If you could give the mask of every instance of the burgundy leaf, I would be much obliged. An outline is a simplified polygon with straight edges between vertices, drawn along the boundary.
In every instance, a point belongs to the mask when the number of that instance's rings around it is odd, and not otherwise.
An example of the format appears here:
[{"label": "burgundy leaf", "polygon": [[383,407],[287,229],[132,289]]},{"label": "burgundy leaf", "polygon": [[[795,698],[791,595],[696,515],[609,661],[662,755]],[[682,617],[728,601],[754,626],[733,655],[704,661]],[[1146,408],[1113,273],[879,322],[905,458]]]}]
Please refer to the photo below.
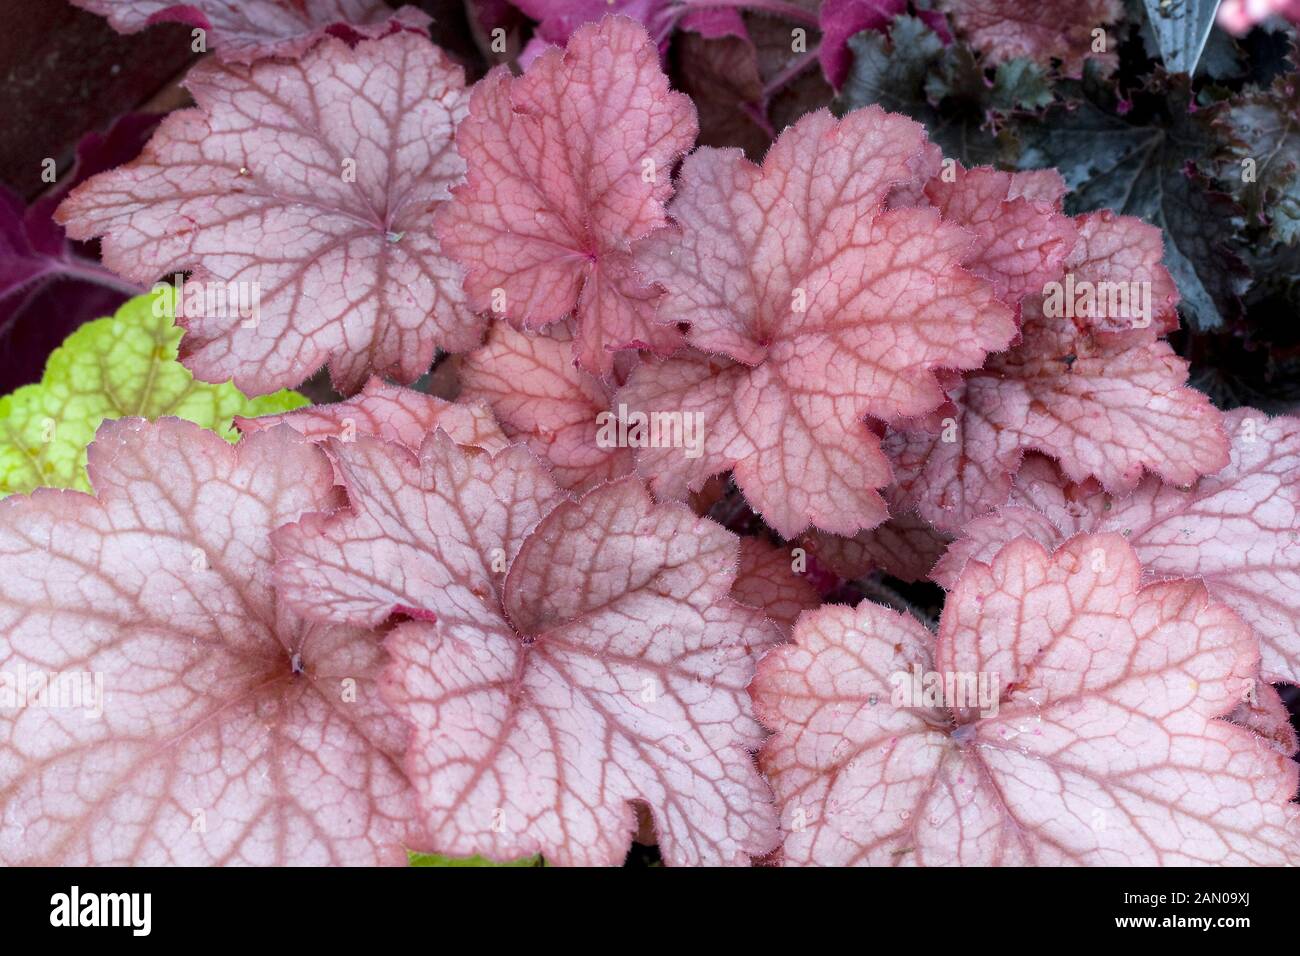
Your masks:
[{"label": "burgundy leaf", "polygon": [[78,142],[73,169],[61,176],[57,186],[27,207],[16,197],[0,186],[0,394],[39,380],[49,354],[76,328],[88,320],[112,314],[126,299],[144,290],[120,279],[99,265],[95,249],[66,242],[63,229],[52,220],[55,208],[71,189],[91,176],[137,157],[161,116],[136,113],[119,117],[104,134],[89,132]]}]

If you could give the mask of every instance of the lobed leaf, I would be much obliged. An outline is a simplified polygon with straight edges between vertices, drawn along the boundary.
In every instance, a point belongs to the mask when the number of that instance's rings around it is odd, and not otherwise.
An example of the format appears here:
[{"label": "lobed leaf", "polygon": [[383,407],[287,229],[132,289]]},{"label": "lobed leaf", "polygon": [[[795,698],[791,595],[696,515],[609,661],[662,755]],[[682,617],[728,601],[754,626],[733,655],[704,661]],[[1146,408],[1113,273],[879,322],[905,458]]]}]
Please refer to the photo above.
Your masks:
[{"label": "lobed leaf", "polygon": [[[464,307],[459,270],[442,255],[433,232],[433,215],[465,168],[452,146],[453,129],[467,106],[461,70],[426,39],[404,32],[350,47],[328,38],[296,61],[263,60],[246,67],[204,61],[185,80],[198,108],[173,113],[164,121],[139,159],[80,185],[60,207],[58,217],[75,239],[102,236],[104,264],[135,281],[151,282],[161,274],[190,271],[188,285],[204,294],[187,298],[182,361],[202,380],[233,379],[245,392],[262,393],[303,382],[326,361],[338,390],[354,393],[373,372],[409,382],[427,371],[437,347],[462,351],[478,343],[484,324]],[[243,311],[222,305],[222,297],[254,306]]]},{"label": "lobed leaf", "polygon": [[[1175,580],[1139,586],[1139,558],[1119,535],[1081,535],[1051,554],[1029,540],[1012,541],[988,564],[970,563],[950,595],[936,637],[907,616],[864,602],[856,608],[828,606],[801,618],[792,644],[776,648],[760,663],[753,690],[760,719],[775,730],[760,758],[782,806],[785,865],[1280,865],[1300,859],[1300,812],[1294,803],[1298,768],[1271,743],[1224,719],[1255,684],[1259,652],[1247,626],[1194,582]],[[914,676],[985,681],[987,698],[944,692],[928,698],[907,693]]]},{"label": "lobed leaf", "polygon": [[870,106],[836,120],[823,110],[809,115],[781,134],[759,168],[735,150],[699,149],[685,160],[671,211],[681,229],[661,232],[638,245],[637,261],[666,290],[664,313],[689,324],[688,341],[698,351],[637,367],[617,400],[646,413],[677,411],[702,416],[706,431],[702,454],[691,458],[675,447],[641,448],[637,467],[658,495],[679,498],[729,467],[750,504],[783,538],[792,538],[811,525],[846,536],[883,521],[886,510],[877,490],[890,483],[890,468],[866,419],[894,420],[927,413],[944,400],[934,369],[978,367],[988,352],[1005,347],[1014,333],[1012,313],[994,299],[992,288],[959,265],[971,247],[968,233],[942,222],[933,208],[884,208],[891,194],[920,187],[933,174],[938,159],[919,124]]},{"label": "lobed leaf", "polygon": [[508,441],[488,408],[477,403],[455,403],[409,388],[391,385],[373,377],[359,394],[348,400],[257,418],[236,417],[235,424],[243,434],[247,434],[285,424],[319,444],[333,437],[346,443],[360,436],[371,436],[418,450],[429,433],[441,428],[457,443],[476,446],[493,453],[507,446]]},{"label": "lobed leaf", "polygon": [[1085,59],[1098,60],[1109,73],[1117,66],[1116,39],[1111,34],[1105,37],[1103,51],[1094,51],[1095,31],[1122,19],[1124,7],[1120,0],[1043,0],[1030,4],[1001,0],[941,0],[938,6],[948,14],[958,35],[982,52],[986,63],[1000,63],[1016,58],[1025,58],[1047,67],[1056,59],[1064,76],[1082,76]]},{"label": "lobed leaf", "polygon": [[279,532],[280,583],[288,599],[316,618],[372,625],[396,613],[405,616],[385,642],[392,659],[385,692],[415,730],[405,766],[420,795],[422,820],[438,852],[506,860],[540,852],[554,864],[621,864],[638,827],[636,805],[648,806],[666,863],[743,863],[770,850],[776,838],[769,798],[748,754],[761,740],[745,694],[755,650],[780,638],[773,624],[727,597],[735,576],[736,538],[677,504],[656,504],[632,478],[601,485],[578,501],[564,499],[535,460],[518,445],[492,456],[466,449],[435,432],[416,459],[400,447],[363,439],[335,449],[353,512],[310,517]]},{"label": "lobed leaf", "polygon": [[577,321],[574,356],[590,372],[604,376],[613,370],[612,350],[632,348],[672,351],[681,339],[674,329],[654,322],[659,293],[637,272],[629,255],[630,244],[663,226],[673,163],[693,144],[698,130],[694,108],[687,96],[670,92],[655,47],[642,26],[625,17],[610,17],[577,29],[565,50],[547,49],[518,79],[500,67],[475,86],[467,117],[457,132],[457,146],[467,166],[467,179],[439,217],[438,233],[445,248],[466,270],[465,291],[472,308],[504,316],[535,330],[573,313]]},{"label": "lobed leaf", "polygon": [[933,577],[946,587],[952,587],[968,560],[986,561],[1006,541],[1025,535],[1050,548],[1077,532],[1120,532],[1134,547],[1149,577],[1195,577],[1204,581],[1212,596],[1234,609],[1259,635],[1265,679],[1300,683],[1300,485],[1300,419],[1282,416],[1271,419],[1252,409],[1237,409],[1226,414],[1226,426],[1232,441],[1228,466],[1185,490],[1147,478],[1128,497],[1112,498],[1095,483],[1071,484],[1047,460],[1027,460],[1005,505],[993,514],[970,523],[935,568]]},{"label": "lobed leaf", "polygon": [[633,471],[634,462],[631,449],[600,441],[602,414],[610,411],[613,391],[606,383],[576,366],[572,359],[572,334],[561,324],[528,335],[503,322],[493,322],[484,346],[460,359],[458,367],[462,400],[484,402],[492,408],[507,435],[514,440],[526,440],[531,450],[550,465],[557,481],[567,489],[580,492]]},{"label": "lobed leaf", "polygon": [[311,511],[341,506],[325,456],[285,427],[251,437],[234,446],[186,421],[128,419],[104,423],[90,451],[89,470],[96,494],[46,490],[0,502],[0,771],[0,860],[7,865],[404,865],[407,845],[418,845],[412,792],[398,764],[407,737],[401,721],[381,701],[376,684],[382,659],[378,641],[359,627],[308,622],[285,606],[272,589],[271,529]]},{"label": "lobed leaf", "polygon": [[1107,282],[1146,289],[1150,309],[1138,317],[1122,307],[1082,315],[1048,315],[1043,295],[1025,300],[1021,343],[949,389],[952,404],[926,421],[902,426],[884,442],[897,470],[896,505],[916,510],[939,530],[951,533],[1004,503],[1024,453],[1031,450],[1054,456],[1072,481],[1095,477],[1112,493],[1123,494],[1135,488],[1145,471],[1174,484],[1187,484],[1227,463],[1227,441],[1220,414],[1203,395],[1185,386],[1187,366],[1159,336],[1176,326],[1176,292],[1167,271],[1159,263],[1159,231],[1138,221],[1104,212],[1078,218],[1080,240],[1067,263],[1067,276],[1098,289]]}]

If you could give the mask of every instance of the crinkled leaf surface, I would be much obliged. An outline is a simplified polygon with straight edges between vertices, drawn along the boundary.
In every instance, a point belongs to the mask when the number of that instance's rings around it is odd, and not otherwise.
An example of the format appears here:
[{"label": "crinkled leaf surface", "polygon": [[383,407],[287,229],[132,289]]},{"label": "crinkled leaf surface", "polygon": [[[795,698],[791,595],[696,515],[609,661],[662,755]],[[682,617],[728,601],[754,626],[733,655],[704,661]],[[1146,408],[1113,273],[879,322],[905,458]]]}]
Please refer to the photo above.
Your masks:
[{"label": "crinkled leaf surface", "polygon": [[999,298],[1012,307],[1026,296],[1042,292],[1044,284],[1060,277],[1066,259],[1077,243],[1077,230],[1072,220],[1061,212],[1060,201],[1066,185],[1054,171],[1012,174],[985,167],[968,170],[956,163],[946,175],[941,174],[926,185],[925,196],[947,219],[972,231],[978,239],[963,264],[992,284]]},{"label": "crinkled leaf surface", "polygon": [[[91,449],[89,469],[97,494],[46,490],[0,502],[0,659],[7,679],[0,689],[0,858],[5,864],[252,865],[403,864],[415,835],[413,794],[399,766],[406,735],[402,721],[382,703],[376,684],[383,657],[376,637],[354,626],[306,622],[282,604],[272,589],[271,529],[305,512],[340,505],[325,456],[286,428],[251,437],[235,446],[187,422],[130,419],[105,423]],[[54,675],[69,690],[60,707],[18,691],[37,686],[34,675]],[[102,682],[102,697],[85,690],[92,676]]]},{"label": "crinkled leaf surface", "polygon": [[907,582],[924,581],[951,540],[913,512],[904,511],[892,515],[885,523],[849,538],[813,531],[802,539],[811,554],[839,576],[846,579],[862,578],[877,569]]},{"label": "crinkled leaf surface", "polygon": [[1010,310],[994,301],[992,287],[959,266],[969,248],[970,234],[943,223],[933,208],[884,209],[892,189],[926,182],[937,158],[918,123],[868,106],[837,121],[826,110],[808,115],[780,136],[759,168],[736,150],[699,149],[685,160],[672,213],[681,229],[664,231],[639,244],[638,263],[667,290],[663,314],[690,324],[688,340],[699,352],[639,366],[617,398],[635,410],[700,414],[705,425],[704,453],[691,459],[676,447],[640,449],[637,466],[660,495],[679,498],[729,467],[750,504],[784,537],[792,538],[810,525],[847,535],[883,521],[886,512],[877,490],[890,482],[890,469],[865,418],[889,420],[925,413],[944,400],[932,369],[977,367],[989,351],[1005,347],[1015,330]]},{"label": "crinkled leaf surface", "polygon": [[760,609],[788,635],[801,612],[818,607],[821,602],[818,592],[803,573],[794,570],[794,558],[790,548],[776,547],[759,538],[748,536],[741,539],[739,568],[731,592],[731,597],[739,603]]},{"label": "crinkled leaf surface", "polygon": [[142,283],[174,271],[191,270],[190,284],[258,301],[254,317],[211,303],[185,317],[184,363],[205,381],[230,379],[250,394],[298,384],[328,360],[334,382],[345,394],[358,390],[372,372],[411,382],[428,369],[437,347],[460,351],[477,344],[484,323],[463,306],[459,270],[441,254],[433,232],[433,212],[464,171],[451,136],[467,102],[460,69],[426,39],[404,32],[350,47],[328,38],[295,62],[263,59],[249,68],[201,62],[185,80],[199,107],[169,115],[137,161],[83,183],[60,208],[59,217],[76,239],[102,235],[104,264]]},{"label": "crinkled leaf surface", "polygon": [[1227,441],[1220,415],[1205,396],[1186,386],[1187,366],[1159,336],[1176,325],[1176,290],[1159,260],[1159,231],[1130,218],[1101,213],[1078,218],[1080,239],[1066,266],[1077,282],[1140,282],[1150,290],[1150,315],[1138,316],[1120,309],[1071,318],[1045,316],[1042,295],[1025,300],[1022,342],[1009,352],[996,356],[950,391],[953,404],[935,415],[936,421],[891,433],[885,443],[898,472],[897,504],[914,510],[941,530],[952,532],[1004,502],[1023,453],[1032,449],[1054,456],[1072,481],[1095,477],[1114,494],[1133,490],[1145,470],[1175,484],[1187,484],[1227,463]]},{"label": "crinkled leaf surface", "polygon": [[500,314],[528,327],[546,326],[573,312],[577,319],[575,356],[587,370],[604,375],[612,370],[611,350],[638,347],[670,352],[681,340],[674,328],[654,322],[658,293],[637,273],[627,252],[631,243],[664,225],[664,202],[672,192],[671,166],[694,142],[697,131],[696,113],[688,97],[670,91],[654,45],[639,24],[624,17],[609,17],[578,29],[565,50],[547,50],[517,79],[502,67],[475,86],[468,117],[457,131],[457,147],[468,165],[467,178],[440,216],[438,228],[444,247],[466,268],[465,290],[474,309]]},{"label": "crinkled leaf surface", "polygon": [[1084,61],[1089,58],[1099,60],[1111,70],[1118,61],[1113,48],[1117,41],[1113,35],[1106,36],[1106,52],[1093,52],[1093,31],[1121,20],[1124,10],[1122,0],[1039,0],[1033,3],[1021,3],[1014,0],[941,0],[939,6],[949,15],[958,34],[983,53],[987,63],[998,63],[1022,56],[1046,67],[1054,60],[1060,60],[1063,74],[1076,77],[1082,74]]},{"label": "crinkled leaf surface", "polygon": [[175,416],[193,421],[234,441],[238,435],[230,428],[234,415],[254,416],[299,407],[307,400],[296,392],[285,391],[250,400],[230,383],[210,384],[198,381],[176,359],[181,333],[172,320],[174,294],[166,287],[158,293],[132,298],[112,316],[84,324],[50,355],[43,380],[0,399],[0,494],[30,491],[41,486],[90,490],[85,471],[86,450],[102,421],[115,418]]},{"label": "crinkled leaf surface", "polygon": [[266,57],[296,58],[327,33],[351,37],[375,37],[397,29],[426,30],[430,17],[411,5],[394,10],[381,0],[192,0],[183,3],[170,0],[71,0],[75,5],[106,17],[116,31],[132,34],[158,22],[180,22],[209,32],[208,45],[224,60],[244,64]]},{"label": "crinkled leaf surface", "polygon": [[669,863],[741,863],[772,849],[776,828],[766,789],[749,755],[761,738],[746,697],[754,650],[780,638],[763,614],[729,600],[737,556],[736,537],[678,504],[655,504],[634,478],[602,485],[578,501],[563,501],[544,471],[521,445],[492,456],[468,450],[435,432],[416,459],[399,446],[366,439],[335,448],[354,513],[305,519],[277,536],[282,592],[304,611],[333,620],[375,624],[397,611],[411,618],[388,636],[387,696],[416,728],[405,766],[420,795],[423,818],[437,852],[505,860],[539,852],[556,864],[621,864],[638,826],[633,800],[649,806],[663,857]]},{"label": "crinkled leaf surface", "polygon": [[1300,683],[1300,419],[1282,416],[1271,419],[1251,408],[1227,412],[1226,425],[1232,442],[1228,467],[1203,478],[1190,489],[1180,489],[1148,478],[1128,497],[1112,498],[1094,483],[1070,484],[1045,460],[1026,462],[1003,509],[971,523],[935,569],[935,580],[951,588],[968,559],[986,561],[1005,542],[1017,536],[1028,536],[1049,547],[1078,532],[1111,531],[1123,534],[1135,548],[1147,573],[1157,577],[1184,576],[1202,578],[1213,596],[1231,606],[1260,636],[1264,674],[1268,679]]},{"label": "crinkled leaf surface", "polygon": [[603,447],[598,441],[601,414],[611,409],[611,389],[601,380],[577,367],[572,358],[572,335],[563,324],[528,335],[503,322],[494,322],[483,347],[459,359],[460,399],[488,403],[508,436],[527,441],[533,452],[550,464],[557,482],[573,491],[584,491],[601,482],[631,473],[634,464],[632,451],[625,447]]},{"label": "crinkled leaf surface", "polygon": [[[787,865],[1227,865],[1296,863],[1300,856],[1296,766],[1270,742],[1223,719],[1252,687],[1259,654],[1248,627],[1195,582],[1170,581],[1140,586],[1138,557],[1118,534],[1077,537],[1053,555],[1025,539],[1006,546],[989,565],[970,564],[946,604],[936,638],[909,617],[866,602],[854,608],[830,606],[802,617],[793,644],[774,649],[760,664],[753,691],[760,717],[776,731],[760,757],[781,804]],[[910,700],[894,694],[915,667],[922,674],[986,676],[998,707],[964,707],[965,699]]]},{"label": "crinkled leaf surface", "polygon": [[346,443],[360,436],[370,436],[401,444],[412,450],[418,450],[429,433],[442,428],[455,442],[476,446],[494,453],[509,443],[488,407],[477,403],[454,403],[413,389],[389,384],[375,377],[353,399],[257,418],[236,418],[235,425],[245,434],[270,428],[282,423],[317,442],[333,438]]},{"label": "crinkled leaf surface", "polygon": [[[1230,168],[1223,179],[1250,216],[1268,223],[1272,237],[1279,242],[1293,244],[1300,238],[1300,83],[1295,65],[1300,62],[1300,52],[1293,51],[1291,58],[1292,69],[1278,76],[1269,89],[1246,92],[1235,98],[1221,116],[1219,128],[1228,134],[1236,168]],[[1252,176],[1243,175],[1247,160],[1251,165]]]}]

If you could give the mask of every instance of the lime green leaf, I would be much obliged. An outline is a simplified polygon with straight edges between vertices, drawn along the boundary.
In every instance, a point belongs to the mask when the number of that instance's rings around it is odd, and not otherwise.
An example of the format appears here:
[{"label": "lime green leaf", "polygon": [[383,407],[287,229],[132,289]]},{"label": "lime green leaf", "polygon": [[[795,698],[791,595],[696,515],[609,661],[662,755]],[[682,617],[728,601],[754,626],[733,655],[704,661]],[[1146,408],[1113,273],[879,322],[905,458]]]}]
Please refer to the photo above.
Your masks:
[{"label": "lime green leaf", "polygon": [[214,430],[233,442],[239,437],[231,424],[234,415],[253,416],[290,410],[309,403],[303,396],[288,390],[250,400],[230,383],[212,384],[197,381],[176,359],[182,332],[173,321],[174,289],[166,287],[126,302],[114,316],[96,320],[79,327],[49,358],[41,383],[23,387],[0,399],[0,495],[30,491],[40,486],[90,490],[85,471],[86,448],[105,418],[177,416]]},{"label": "lime green leaf", "polygon": [[461,858],[450,857],[434,854],[427,854],[408,852],[409,865],[413,867],[534,867],[543,865],[540,855],[503,863],[497,863],[480,856]]}]

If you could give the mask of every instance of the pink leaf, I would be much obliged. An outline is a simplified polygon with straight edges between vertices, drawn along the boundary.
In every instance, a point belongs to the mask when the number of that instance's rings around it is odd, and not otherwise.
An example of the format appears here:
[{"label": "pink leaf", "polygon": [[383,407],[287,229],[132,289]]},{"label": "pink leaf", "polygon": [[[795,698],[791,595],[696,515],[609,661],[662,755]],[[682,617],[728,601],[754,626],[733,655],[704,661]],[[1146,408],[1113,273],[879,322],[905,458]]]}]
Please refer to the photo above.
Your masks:
[{"label": "pink leaf", "polygon": [[994,301],[991,288],[959,266],[971,246],[968,233],[943,223],[934,209],[884,209],[885,200],[900,183],[918,185],[930,177],[935,156],[919,124],[870,106],[836,120],[824,111],[808,115],[780,135],[759,168],[736,150],[699,149],[685,160],[672,212],[682,229],[659,233],[639,245],[638,262],[667,289],[663,312],[690,325],[689,344],[728,359],[692,354],[639,366],[618,398],[637,410],[703,414],[707,434],[702,455],[692,458],[675,448],[644,448],[637,463],[658,494],[680,498],[712,475],[730,468],[749,502],[784,538],[794,537],[811,524],[846,536],[884,520],[885,508],[877,490],[890,482],[890,468],[864,418],[888,420],[924,414],[944,400],[933,369],[976,367],[989,351],[1006,346],[1015,331],[1010,311]]},{"label": "pink leaf", "polygon": [[756,537],[742,537],[740,545],[740,564],[730,596],[739,603],[762,610],[788,636],[801,612],[818,607],[821,602],[819,594],[804,574],[794,570],[794,559],[789,548],[777,548]]},{"label": "pink leaf", "polygon": [[875,528],[848,538],[813,531],[802,539],[811,554],[841,577],[848,579],[862,578],[873,571],[879,570],[907,582],[925,581],[951,539],[912,512],[901,512]]},{"label": "pink leaf", "polygon": [[1066,185],[1054,171],[1046,171],[1056,179],[1054,185],[1039,172],[1010,174],[985,167],[968,170],[954,163],[949,182],[942,174],[929,182],[924,193],[945,218],[971,230],[978,238],[964,265],[992,284],[999,298],[1013,307],[1025,296],[1042,292],[1045,283],[1060,278],[1066,258],[1079,242],[1074,222],[1059,211]]},{"label": "pink leaf", "polygon": [[685,95],[670,92],[653,44],[640,25],[624,17],[609,17],[575,32],[566,50],[547,50],[517,79],[500,67],[475,86],[468,117],[457,131],[457,145],[468,166],[468,178],[439,217],[438,231],[446,250],[466,268],[465,290],[474,309],[508,317],[531,329],[546,326],[573,312],[577,319],[576,357],[587,370],[604,376],[613,368],[611,350],[642,347],[669,352],[681,341],[674,328],[654,322],[659,295],[638,273],[627,254],[630,244],[664,224],[663,202],[671,195],[671,165],[693,144],[697,131],[694,107]]},{"label": "pink leaf", "polygon": [[417,452],[427,435],[436,428],[443,429],[456,443],[476,446],[490,452],[499,451],[509,443],[489,409],[479,403],[453,403],[412,389],[388,384],[373,377],[358,395],[349,400],[318,406],[310,406],[287,413],[250,418],[237,417],[235,421],[241,432],[248,434],[283,424],[318,443],[334,437],[346,443],[360,436],[370,436],[401,444]]},{"label": "pink leaf", "polygon": [[437,433],[426,441],[418,463],[401,448],[364,439],[336,449],[355,514],[309,518],[280,532],[280,581],[293,602],[315,615],[361,624],[380,622],[396,610],[414,619],[397,627],[386,643],[393,660],[385,692],[416,729],[406,763],[437,851],[505,859],[538,852],[558,864],[619,864],[637,828],[634,800],[650,807],[663,857],[669,863],[740,863],[771,850],[776,834],[769,798],[748,752],[762,740],[745,695],[755,650],[780,638],[763,616],[728,599],[738,552],[735,536],[677,504],[656,505],[633,478],[602,485],[579,501],[562,501],[540,467],[521,446],[490,456],[466,450]]},{"label": "pink leaf", "polygon": [[297,58],[327,33],[346,37],[377,37],[399,29],[426,31],[431,17],[411,5],[394,10],[381,0],[193,0],[179,3],[172,0],[72,0],[74,5],[106,17],[113,28],[123,34],[135,33],[158,22],[180,22],[210,33],[207,42],[224,61],[245,64],[267,57]]},{"label": "pink leaf", "polygon": [[[1044,315],[1047,300],[1038,295],[1025,300],[1022,343],[949,389],[953,404],[926,422],[909,423],[885,439],[898,474],[897,505],[915,509],[940,530],[953,532],[1005,502],[1012,479],[1026,450],[1053,455],[1072,481],[1095,477],[1114,494],[1130,492],[1146,470],[1174,484],[1188,484],[1223,467],[1228,457],[1222,417],[1205,396],[1185,386],[1187,365],[1158,337],[1176,324],[1174,286],[1160,262],[1159,231],[1134,219],[1104,212],[1079,217],[1080,240],[1067,264],[1063,293],[1075,293],[1063,304],[1077,314]],[[1073,307],[1085,303],[1079,288],[1101,288],[1102,282],[1143,290],[1128,306],[1105,311],[1106,318],[1080,314]],[[1125,319],[1144,295],[1150,310],[1124,327]]]},{"label": "pink leaf", "polygon": [[1147,478],[1129,497],[1114,499],[1095,484],[1071,485],[1045,460],[1026,461],[1005,508],[971,523],[935,569],[935,580],[951,588],[968,560],[987,560],[1005,542],[1016,536],[1029,536],[1049,547],[1078,532],[1111,531],[1122,533],[1136,549],[1146,571],[1154,577],[1186,576],[1202,578],[1213,596],[1227,604],[1256,629],[1261,643],[1265,679],[1300,683],[1300,419],[1289,417],[1268,418],[1252,409],[1236,409],[1225,416],[1232,442],[1228,467],[1203,479],[1186,491]]},{"label": "pink leaf", "polygon": [[[760,717],[776,731],[760,757],[781,805],[787,865],[1191,865],[1295,864],[1300,858],[1300,811],[1290,801],[1296,790],[1298,768],[1272,744],[1223,719],[1252,687],[1259,654],[1247,626],[1194,582],[1168,581],[1140,587],[1138,557],[1118,534],[1077,537],[1053,555],[1024,539],[1006,546],[989,565],[971,563],[949,597],[936,639],[909,617],[866,602],[855,608],[828,606],[801,618],[793,644],[774,649],[760,664],[753,691]],[[981,686],[989,693],[981,700],[965,691]],[[942,693],[926,697],[927,684]]]},{"label": "pink leaf", "polygon": [[582,492],[602,482],[632,472],[633,454],[628,448],[599,444],[600,416],[611,408],[611,390],[603,381],[577,368],[572,359],[572,337],[565,325],[556,325],[538,334],[524,334],[504,322],[493,322],[485,346],[460,359],[461,399],[488,403],[511,438],[526,440],[533,452],[551,464],[557,482],[569,489]]},{"label": "pink leaf", "polygon": [[[6,679],[0,685],[0,858],[6,864],[403,864],[413,833],[414,797],[398,763],[407,737],[401,720],[382,703],[376,686],[382,655],[375,637],[351,625],[308,623],[281,603],[272,588],[270,531],[306,512],[340,506],[325,457],[286,428],[247,438],[236,447],[188,422],[126,419],[104,423],[89,450],[89,469],[98,496],[46,490],[0,502],[0,660]],[[95,718],[84,695],[76,710],[15,700],[40,674],[88,694],[91,677],[102,680],[102,716]]]},{"label": "pink leaf", "polygon": [[169,115],[138,161],[88,180],[60,207],[59,216],[75,239],[103,236],[104,261],[110,268],[139,282],[191,269],[190,285],[256,302],[252,316],[215,305],[178,318],[188,331],[182,342],[183,359],[199,378],[213,382],[232,378],[246,392],[263,393],[302,382],[326,360],[339,390],[355,392],[372,372],[411,382],[429,368],[436,346],[461,351],[476,345],[484,325],[463,304],[459,270],[439,252],[431,217],[464,169],[451,144],[453,126],[466,109],[461,73],[430,41],[405,32],[350,48],[336,40],[325,40],[296,62],[261,61],[248,68],[201,62],[185,81],[199,108]]},{"label": "pink leaf", "polygon": [[1285,757],[1293,757],[1300,748],[1300,740],[1291,721],[1289,710],[1278,691],[1270,684],[1264,682],[1262,678],[1254,684],[1253,690],[1225,719],[1247,728],[1268,742]]},{"label": "pink leaf", "polygon": [[1110,72],[1118,63],[1115,35],[1107,34],[1104,52],[1093,52],[1093,31],[1121,20],[1124,12],[1122,0],[1038,0],[1032,3],[1023,3],[1016,0],[941,0],[939,7],[949,14],[957,34],[983,53],[986,64],[994,64],[1025,57],[1045,67],[1059,59],[1062,73],[1071,77],[1081,77],[1085,59],[1097,59]]}]

